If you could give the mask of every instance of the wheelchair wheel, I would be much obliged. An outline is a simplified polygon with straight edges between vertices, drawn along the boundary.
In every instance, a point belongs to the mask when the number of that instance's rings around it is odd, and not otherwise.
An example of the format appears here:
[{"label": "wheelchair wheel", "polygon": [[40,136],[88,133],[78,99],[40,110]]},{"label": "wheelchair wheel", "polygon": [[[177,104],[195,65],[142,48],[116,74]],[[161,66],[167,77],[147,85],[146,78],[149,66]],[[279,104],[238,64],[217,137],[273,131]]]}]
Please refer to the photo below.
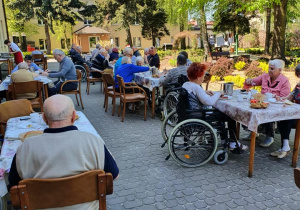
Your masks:
[{"label": "wheelchair wheel", "polygon": [[215,163],[221,165],[227,162],[228,158],[228,154],[227,152],[223,150],[221,150],[217,151],[214,155],[214,159]]},{"label": "wheelchair wheel", "polygon": [[166,96],[163,103],[163,108],[164,116],[166,117],[172,110],[176,109],[176,106],[178,102],[178,93],[173,91],[171,92],[169,92]]},{"label": "wheelchair wheel", "polygon": [[178,122],[178,116],[176,112],[176,110],[173,110],[172,112],[167,115],[169,116],[166,116],[162,124],[161,129],[161,133],[164,140],[165,141],[167,141],[170,133],[171,133],[172,130]]},{"label": "wheelchair wheel", "polygon": [[84,67],[84,66],[79,65],[75,65],[75,69],[76,69],[80,70],[82,74],[82,77],[81,81],[86,81],[86,75],[87,77],[86,72],[86,71]]},{"label": "wheelchair wheel", "polygon": [[168,142],[168,146],[170,154],[177,163],[183,166],[188,167],[197,167],[205,164],[212,158],[216,151],[218,142],[216,133],[215,132],[211,125],[202,120],[194,119],[190,119],[179,123],[172,131],[169,138]]}]

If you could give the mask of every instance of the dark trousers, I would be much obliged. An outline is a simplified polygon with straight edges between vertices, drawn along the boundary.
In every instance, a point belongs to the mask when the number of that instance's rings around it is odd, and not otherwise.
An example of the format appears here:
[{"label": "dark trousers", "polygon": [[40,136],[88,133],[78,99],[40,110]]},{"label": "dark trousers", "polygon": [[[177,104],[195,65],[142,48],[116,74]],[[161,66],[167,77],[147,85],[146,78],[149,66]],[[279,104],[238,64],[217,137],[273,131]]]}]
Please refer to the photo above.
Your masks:
[{"label": "dark trousers", "polygon": [[221,132],[220,134],[221,140],[227,139],[228,137],[228,133],[226,129],[225,128],[225,122],[229,123],[228,124],[229,136],[230,139],[234,140],[236,135],[236,122],[228,116],[222,112],[216,111],[214,114],[215,118],[220,122],[221,126]]},{"label": "dark trousers", "polygon": [[289,139],[289,136],[292,128],[296,128],[296,124],[297,120],[283,120],[285,121],[280,121],[278,122],[278,126],[281,136],[281,140],[283,143],[283,139]]},{"label": "dark trousers", "polygon": [[[55,87],[51,88],[48,88],[48,93],[49,97],[56,94],[60,92],[61,87],[63,83],[59,81],[55,81],[57,82],[54,82]],[[76,82],[69,82],[71,83],[67,83],[64,85],[62,90],[65,91],[69,91],[76,90],[78,85]]]}]

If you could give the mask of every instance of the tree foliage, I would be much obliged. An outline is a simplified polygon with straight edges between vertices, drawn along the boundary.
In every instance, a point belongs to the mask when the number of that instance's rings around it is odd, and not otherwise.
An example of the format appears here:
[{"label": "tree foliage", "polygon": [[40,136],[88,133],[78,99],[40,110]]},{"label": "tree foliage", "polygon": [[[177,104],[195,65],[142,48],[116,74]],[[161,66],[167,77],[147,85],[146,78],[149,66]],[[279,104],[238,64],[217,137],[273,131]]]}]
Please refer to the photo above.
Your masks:
[{"label": "tree foliage", "polygon": [[78,0],[70,0],[66,1],[56,0],[30,0],[32,1],[24,0],[8,0],[7,7],[18,12],[16,15],[16,18],[24,22],[29,20],[33,18],[38,18],[36,19],[42,20],[45,26],[45,30],[46,40],[48,48],[47,49],[47,53],[50,53],[51,47],[51,43],[49,29],[54,34],[56,33],[53,29],[53,23],[56,21],[61,21],[69,23],[74,26],[76,20],[83,20],[82,14],[89,13],[85,8],[86,4]]},{"label": "tree foliage", "polygon": [[155,46],[155,42],[156,38],[160,39],[166,35],[169,35],[169,31],[166,26],[167,20],[167,15],[164,10],[160,8],[158,10],[156,1],[148,0],[146,0],[145,4],[141,13],[141,22],[142,26],[141,31],[143,37],[149,40],[152,40],[152,45]]}]

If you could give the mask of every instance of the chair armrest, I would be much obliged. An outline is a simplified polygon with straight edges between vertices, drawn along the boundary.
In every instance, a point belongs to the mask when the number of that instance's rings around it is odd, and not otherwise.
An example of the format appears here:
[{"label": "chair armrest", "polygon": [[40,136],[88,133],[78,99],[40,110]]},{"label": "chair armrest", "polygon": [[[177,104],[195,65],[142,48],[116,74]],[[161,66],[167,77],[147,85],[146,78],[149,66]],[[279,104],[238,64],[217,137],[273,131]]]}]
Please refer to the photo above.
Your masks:
[{"label": "chair armrest", "polygon": [[[126,87],[126,86],[122,88],[127,89],[138,89],[140,93],[141,90],[146,96],[146,93],[144,89],[138,86],[130,86]],[[126,84],[127,84],[127,83],[126,82]]]},{"label": "chair armrest", "polygon": [[99,70],[90,70],[90,72],[96,72],[103,73],[103,71]]},{"label": "chair armrest", "polygon": [[72,82],[79,82],[79,80],[68,80],[64,82],[63,81],[63,85],[62,83],[60,90],[60,93],[62,93],[63,86],[67,83]]},{"label": "chair armrest", "polygon": [[21,203],[20,199],[19,194],[18,186],[13,186],[10,190],[10,195],[13,207],[16,208],[21,207]]}]

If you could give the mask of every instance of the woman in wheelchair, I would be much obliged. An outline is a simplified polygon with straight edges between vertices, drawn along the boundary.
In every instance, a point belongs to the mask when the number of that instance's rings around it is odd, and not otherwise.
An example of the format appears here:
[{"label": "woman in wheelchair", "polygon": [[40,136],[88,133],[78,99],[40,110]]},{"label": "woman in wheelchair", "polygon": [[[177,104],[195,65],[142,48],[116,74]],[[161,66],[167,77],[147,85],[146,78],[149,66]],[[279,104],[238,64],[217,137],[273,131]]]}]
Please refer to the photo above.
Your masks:
[{"label": "woman in wheelchair", "polygon": [[[205,109],[209,106],[213,106],[220,97],[222,93],[218,92],[206,91],[200,86],[204,79],[205,73],[207,66],[197,62],[193,62],[189,67],[187,71],[187,76],[188,74],[189,81],[184,83],[182,87],[188,92],[187,105],[187,110],[198,110]],[[229,150],[234,150],[237,146],[235,139],[236,139],[235,132],[236,134],[236,122],[228,116],[217,110],[214,110],[212,113],[214,118],[219,122],[221,143],[224,144],[228,138],[228,132],[225,128],[225,122],[229,123],[228,124],[229,136]],[[189,118],[203,118],[201,112],[194,114],[187,116]],[[238,142],[239,150],[247,150],[249,147]],[[177,114],[180,116],[180,113]]]}]

